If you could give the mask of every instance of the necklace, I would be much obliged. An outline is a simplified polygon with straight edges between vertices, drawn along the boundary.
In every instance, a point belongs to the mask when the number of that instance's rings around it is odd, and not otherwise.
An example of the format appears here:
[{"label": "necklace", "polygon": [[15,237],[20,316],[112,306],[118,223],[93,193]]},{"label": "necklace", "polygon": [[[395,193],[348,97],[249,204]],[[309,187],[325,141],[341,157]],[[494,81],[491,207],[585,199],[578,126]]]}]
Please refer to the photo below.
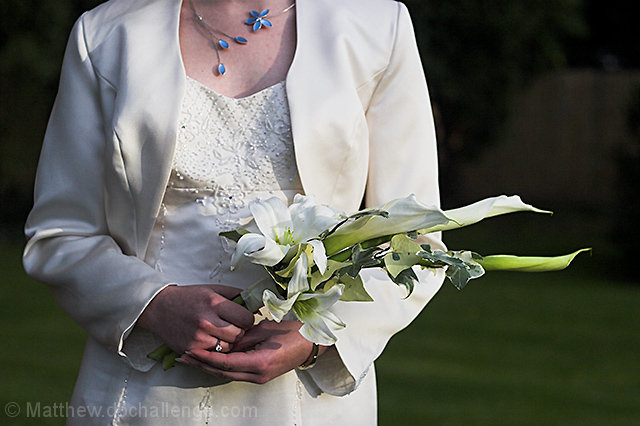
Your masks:
[{"label": "necklace", "polygon": [[[221,60],[220,51],[231,47],[230,41],[242,45],[249,43],[245,37],[239,36],[232,36],[209,23],[203,16],[199,14],[192,0],[189,0],[192,9],[198,23],[207,31],[213,42],[218,64],[217,67],[218,75],[223,76],[227,71],[225,66]],[[265,9],[260,12],[253,10],[249,11],[250,18],[245,21],[245,24],[252,26],[252,32],[256,32],[263,28],[272,27],[273,23],[269,20],[286,13],[295,7],[295,2],[274,15],[269,15],[270,9]]]}]

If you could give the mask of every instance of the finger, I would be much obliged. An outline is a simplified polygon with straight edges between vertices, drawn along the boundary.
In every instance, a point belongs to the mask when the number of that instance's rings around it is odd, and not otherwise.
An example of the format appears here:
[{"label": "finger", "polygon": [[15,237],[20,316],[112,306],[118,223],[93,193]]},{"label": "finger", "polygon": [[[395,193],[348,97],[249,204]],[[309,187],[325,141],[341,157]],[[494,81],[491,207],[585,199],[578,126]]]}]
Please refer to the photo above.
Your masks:
[{"label": "finger", "polygon": [[223,353],[211,352],[199,349],[195,349],[186,353],[187,355],[207,365],[212,368],[228,372],[252,373],[256,374],[261,372],[262,358],[258,355],[256,351]]},{"label": "finger", "polygon": [[[213,339],[219,339],[226,342],[233,343],[240,339],[245,334],[244,330],[233,325],[224,320],[214,316],[211,320],[201,319],[198,325],[200,330],[201,330]],[[213,346],[215,346],[214,342]]]},{"label": "finger", "polygon": [[254,347],[267,339],[272,336],[272,333],[268,330],[258,325],[251,329],[246,332],[241,338],[234,342],[233,349],[235,351],[246,351],[246,350]]},{"label": "finger", "polygon": [[230,300],[234,298],[238,295],[239,295],[242,290],[240,288],[223,285],[215,284],[217,285],[210,285],[211,288],[217,293]]},{"label": "finger", "polygon": [[253,326],[254,322],[254,315],[245,308],[227,299],[222,299],[215,305],[216,311],[221,318],[238,327],[247,330]]},{"label": "finger", "polygon": [[225,371],[215,368],[192,357],[185,355],[181,358],[178,358],[179,362],[185,364],[198,368],[207,373],[215,376],[235,381],[241,381],[262,384],[267,382],[266,377],[262,375],[254,373]]},{"label": "finger", "polygon": [[191,346],[187,348],[187,351],[191,351],[195,349],[203,349],[209,351],[222,352],[226,353],[231,351],[234,347],[234,345],[230,343],[216,337],[207,335],[205,338],[200,339],[200,341],[191,345]]}]

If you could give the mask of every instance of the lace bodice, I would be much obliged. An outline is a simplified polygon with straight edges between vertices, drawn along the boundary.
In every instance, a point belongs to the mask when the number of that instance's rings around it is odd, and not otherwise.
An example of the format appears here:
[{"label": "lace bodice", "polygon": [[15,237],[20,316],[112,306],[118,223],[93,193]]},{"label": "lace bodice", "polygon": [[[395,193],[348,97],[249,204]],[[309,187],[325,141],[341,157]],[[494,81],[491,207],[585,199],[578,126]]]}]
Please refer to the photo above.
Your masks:
[{"label": "lace bodice", "polygon": [[261,272],[251,264],[230,275],[230,255],[218,233],[244,226],[251,216],[248,207],[251,200],[276,196],[288,202],[302,189],[296,166],[285,86],[282,82],[247,97],[237,99],[218,94],[195,80],[188,78],[180,115],[176,147],[172,164],[172,171],[147,254],[146,261],[180,284],[215,282],[244,287],[255,282],[255,274]]},{"label": "lace bodice", "polygon": [[301,187],[295,161],[284,81],[247,97],[236,99],[218,94],[189,77],[179,122],[179,130],[173,164],[174,173],[169,184],[171,188],[194,186],[210,190],[217,214],[234,213],[247,205],[247,194],[259,191],[297,189]]}]

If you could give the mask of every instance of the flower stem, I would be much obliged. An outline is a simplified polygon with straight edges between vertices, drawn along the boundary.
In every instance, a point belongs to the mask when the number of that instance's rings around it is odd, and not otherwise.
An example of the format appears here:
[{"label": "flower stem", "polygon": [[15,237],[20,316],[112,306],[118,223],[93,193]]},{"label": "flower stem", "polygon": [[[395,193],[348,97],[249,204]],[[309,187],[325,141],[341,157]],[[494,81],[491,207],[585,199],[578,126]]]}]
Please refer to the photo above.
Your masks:
[{"label": "flower stem", "polygon": [[[377,246],[386,243],[388,243],[395,234],[393,235],[388,235],[368,240],[360,243],[362,249],[365,249]],[[333,255],[329,256],[330,259],[338,262],[342,262],[347,260],[351,257],[353,246],[351,246]]]}]

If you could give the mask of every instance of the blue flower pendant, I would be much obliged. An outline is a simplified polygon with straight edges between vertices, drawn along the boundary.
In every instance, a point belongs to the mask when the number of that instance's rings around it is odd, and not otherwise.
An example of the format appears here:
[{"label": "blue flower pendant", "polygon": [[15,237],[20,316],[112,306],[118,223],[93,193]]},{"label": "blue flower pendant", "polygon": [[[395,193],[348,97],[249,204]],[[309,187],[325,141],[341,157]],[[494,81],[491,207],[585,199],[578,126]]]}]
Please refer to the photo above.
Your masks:
[{"label": "blue flower pendant", "polygon": [[269,9],[265,9],[264,11],[258,12],[252,9],[250,13],[251,17],[245,21],[245,24],[253,26],[253,31],[255,32],[264,27],[272,27],[272,23],[267,19],[266,19],[270,11]]}]

